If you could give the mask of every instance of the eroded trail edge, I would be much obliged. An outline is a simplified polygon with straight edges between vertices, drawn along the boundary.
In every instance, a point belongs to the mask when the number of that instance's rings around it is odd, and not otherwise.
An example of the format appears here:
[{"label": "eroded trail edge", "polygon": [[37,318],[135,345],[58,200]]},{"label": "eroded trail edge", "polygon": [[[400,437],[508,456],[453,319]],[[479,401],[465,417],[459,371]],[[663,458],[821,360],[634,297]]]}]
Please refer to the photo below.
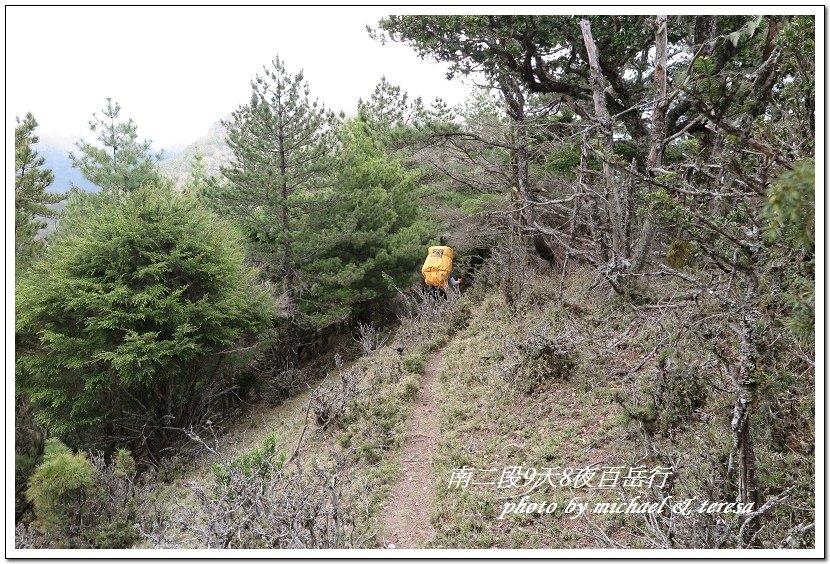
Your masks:
[{"label": "eroded trail edge", "polygon": [[432,354],[428,360],[422,376],[420,388],[416,396],[404,447],[397,479],[394,483],[390,499],[381,516],[381,540],[384,547],[407,548],[423,548],[434,536],[435,532],[430,520],[435,478],[433,461],[439,434],[438,376],[443,358],[443,350]]}]

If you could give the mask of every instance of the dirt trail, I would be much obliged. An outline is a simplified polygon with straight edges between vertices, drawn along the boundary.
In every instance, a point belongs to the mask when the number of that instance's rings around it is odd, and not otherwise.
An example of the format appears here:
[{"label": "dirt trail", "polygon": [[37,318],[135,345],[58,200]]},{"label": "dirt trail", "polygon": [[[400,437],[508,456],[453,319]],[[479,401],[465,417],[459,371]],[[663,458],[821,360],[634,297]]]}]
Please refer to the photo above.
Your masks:
[{"label": "dirt trail", "polygon": [[432,354],[426,365],[419,390],[416,396],[410,426],[406,436],[398,477],[393,486],[390,500],[381,513],[381,541],[386,548],[392,543],[395,548],[423,548],[435,535],[430,519],[435,478],[433,464],[433,459],[439,434],[438,375],[443,356],[443,350]]}]

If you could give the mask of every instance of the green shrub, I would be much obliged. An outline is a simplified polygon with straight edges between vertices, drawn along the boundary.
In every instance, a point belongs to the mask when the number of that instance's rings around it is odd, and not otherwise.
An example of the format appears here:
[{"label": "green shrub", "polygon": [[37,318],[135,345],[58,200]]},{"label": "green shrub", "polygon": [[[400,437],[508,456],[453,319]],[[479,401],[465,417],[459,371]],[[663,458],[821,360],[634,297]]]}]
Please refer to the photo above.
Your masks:
[{"label": "green shrub", "polygon": [[705,405],[707,399],[708,387],[699,365],[691,363],[683,367],[679,367],[669,373],[659,371],[656,373],[653,391],[656,405],[660,413],[660,424],[666,429],[691,422],[697,411]]},{"label": "green shrub", "polygon": [[94,527],[87,530],[84,535],[85,539],[92,547],[102,549],[121,549],[130,548],[138,540],[139,536],[138,532],[129,520],[121,519],[115,519],[101,521]]},{"label": "green shrub", "polygon": [[627,407],[626,411],[629,416],[642,422],[651,431],[656,431],[666,435],[673,435],[676,430],[692,422],[697,412],[705,406],[708,394],[707,384],[699,364],[685,361],[672,349],[663,349],[657,359],[657,366],[642,384],[643,395],[640,399],[642,404],[639,410]]},{"label": "green shrub", "polygon": [[666,261],[673,269],[678,269],[688,265],[695,249],[690,243],[682,239],[674,238],[666,251]]},{"label": "green shrub", "polygon": [[410,401],[414,399],[417,393],[420,388],[420,379],[414,376],[409,375],[401,381],[402,393],[401,397],[406,400]]},{"label": "green shrub", "polygon": [[38,419],[59,437],[79,433],[86,445],[97,445],[101,439],[129,436],[134,428],[146,428],[140,442],[158,450],[170,440],[163,428],[169,420],[182,427],[202,414],[227,361],[225,351],[246,348],[239,343],[257,333],[274,314],[273,300],[253,283],[253,272],[243,267],[243,245],[229,225],[201,207],[194,198],[180,195],[169,189],[149,186],[123,197],[83,198],[83,213],[69,214],[68,227],[51,245],[45,260],[29,271],[17,286],[17,371],[19,391],[36,406]]},{"label": "green shrub", "polygon": [[549,337],[550,327],[545,324],[531,330],[524,339],[510,342],[505,358],[511,359],[502,367],[506,380],[526,394],[533,393],[544,382],[550,380],[570,380],[574,371],[578,365],[578,357],[570,336],[565,330],[554,337]]},{"label": "green shrub", "polygon": [[146,484],[140,486],[136,483],[135,462],[130,452],[119,448],[108,465],[101,454],[89,456],[81,452],[74,452],[56,439],[48,439],[42,460],[32,475],[25,495],[34,505],[35,521],[18,535],[25,538],[25,548],[130,548],[139,537],[135,524],[143,515],[142,502],[148,498]]},{"label": "green shrub", "polygon": [[118,478],[126,479],[127,478],[132,478],[136,472],[136,464],[134,459],[129,451],[123,448],[116,451],[113,458],[114,462],[114,475]]},{"label": "green shrub", "polygon": [[41,527],[46,528],[64,523],[73,516],[79,519],[84,515],[83,506],[84,498],[90,495],[97,482],[96,471],[89,459],[82,453],[74,453],[65,445],[56,439],[47,439],[42,463],[38,466],[30,479],[26,494],[27,498],[33,503],[36,515]]},{"label": "green shrub", "polygon": [[422,352],[413,352],[406,355],[403,362],[405,370],[412,373],[421,373],[425,368],[427,360],[426,354]]},{"label": "green shrub", "polygon": [[264,440],[261,446],[257,447],[238,456],[227,463],[215,464],[212,469],[217,482],[221,487],[228,488],[232,487],[235,475],[247,478],[255,477],[265,482],[271,479],[273,472],[281,470],[288,455],[287,451],[277,449],[278,439],[276,433],[271,433]]}]

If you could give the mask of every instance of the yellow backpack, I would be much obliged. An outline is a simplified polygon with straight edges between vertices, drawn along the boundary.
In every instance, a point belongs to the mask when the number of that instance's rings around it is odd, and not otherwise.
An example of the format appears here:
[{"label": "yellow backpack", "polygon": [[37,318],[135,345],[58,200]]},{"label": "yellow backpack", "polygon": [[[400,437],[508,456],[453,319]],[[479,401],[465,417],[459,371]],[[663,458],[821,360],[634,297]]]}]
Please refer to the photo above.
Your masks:
[{"label": "yellow backpack", "polygon": [[452,261],[454,256],[454,252],[452,248],[447,246],[433,246],[428,248],[428,255],[421,270],[426,285],[441,288],[447,287],[450,274],[452,270]]}]

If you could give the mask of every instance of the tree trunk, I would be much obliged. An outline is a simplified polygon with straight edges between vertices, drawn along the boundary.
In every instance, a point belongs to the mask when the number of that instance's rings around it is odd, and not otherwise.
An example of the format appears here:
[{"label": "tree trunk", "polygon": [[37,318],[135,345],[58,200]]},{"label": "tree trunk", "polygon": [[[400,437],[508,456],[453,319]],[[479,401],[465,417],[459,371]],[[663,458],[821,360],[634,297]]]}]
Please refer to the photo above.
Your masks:
[{"label": "tree trunk", "polygon": [[520,88],[512,77],[505,75],[501,80],[501,89],[504,97],[507,113],[511,120],[511,124],[515,133],[514,149],[512,153],[512,165],[516,183],[516,188],[520,206],[520,215],[522,228],[535,224],[535,212],[530,193],[528,144],[527,135],[527,127],[525,119],[525,100]]},{"label": "tree trunk", "polygon": [[625,250],[628,245],[625,240],[622,222],[624,204],[615,181],[610,160],[613,155],[613,129],[605,98],[606,82],[600,66],[598,50],[592,36],[590,22],[586,20],[581,20],[580,25],[589,61],[594,108],[599,125],[603,176],[605,187],[605,198],[608,203],[611,222],[613,260],[616,262],[617,258],[628,255]]},{"label": "tree trunk", "polygon": [[[584,133],[582,138],[580,158],[580,186],[584,186],[590,192],[589,199],[589,215],[591,219],[590,225],[591,235],[595,246],[601,261],[605,263],[610,260],[610,251],[607,240],[605,226],[610,225],[610,218],[607,213],[608,211],[607,206],[600,206],[598,194],[592,185],[590,186],[593,182],[588,174],[589,160],[589,143],[588,134]],[[600,213],[605,210],[605,214]]]},{"label": "tree trunk", "polygon": [[[738,493],[740,503],[754,503],[753,509],[758,509],[760,502],[756,465],[750,423],[751,416],[756,399],[755,394],[757,384],[755,380],[756,363],[758,356],[758,346],[756,340],[756,328],[760,318],[758,288],[758,277],[756,272],[751,271],[745,275],[746,286],[740,326],[739,362],[737,373],[733,375],[736,391],[736,400],[731,423],[734,445],[737,452],[739,465]],[[758,516],[751,521],[744,530],[744,536],[751,541],[754,535],[760,527],[762,517]],[[753,264],[756,259],[758,232],[757,227],[753,234],[749,264]],[[739,542],[744,543],[743,537]]]},{"label": "tree trunk", "polygon": [[534,249],[539,256],[552,263],[556,263],[556,256],[553,249],[545,237],[537,231],[537,220],[535,206],[535,199],[532,194],[529,171],[529,157],[527,127],[525,112],[525,99],[520,86],[514,77],[505,74],[500,81],[502,91],[506,106],[506,111],[511,120],[515,133],[514,149],[511,156],[513,170],[516,182],[516,190],[519,207],[520,229],[522,234],[532,232],[531,239]]},{"label": "tree trunk", "polygon": [[[666,136],[666,120],[669,104],[667,96],[667,20],[666,16],[658,16],[655,22],[655,43],[654,100],[652,126],[650,141],[650,148],[647,160],[647,166],[650,173],[655,169],[662,169],[663,156]],[[654,234],[654,226],[647,217],[642,226],[632,257],[631,271],[639,272],[645,264]]]},{"label": "tree trunk", "polygon": [[[283,275],[287,281],[289,275],[291,260],[291,249],[289,237],[289,230],[290,226],[288,202],[287,174],[287,167],[285,151],[285,138],[284,133],[280,131],[278,140],[279,146],[280,189],[281,205],[282,246],[283,248],[283,263],[282,267]],[[291,296],[291,282],[287,283],[286,293]]]}]

